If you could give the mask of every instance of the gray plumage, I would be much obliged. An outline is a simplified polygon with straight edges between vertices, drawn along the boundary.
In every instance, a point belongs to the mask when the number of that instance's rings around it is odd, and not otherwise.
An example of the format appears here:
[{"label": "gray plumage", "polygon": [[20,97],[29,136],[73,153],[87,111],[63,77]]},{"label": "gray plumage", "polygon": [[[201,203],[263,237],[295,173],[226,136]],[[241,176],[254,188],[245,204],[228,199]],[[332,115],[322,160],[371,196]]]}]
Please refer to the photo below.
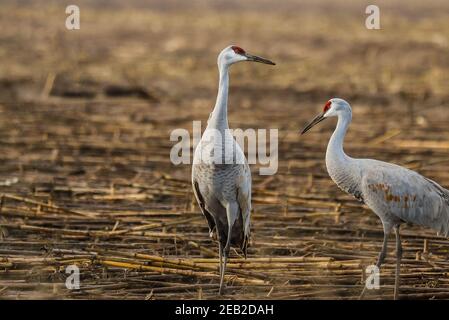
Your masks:
[{"label": "gray plumage", "polygon": [[215,232],[222,247],[225,248],[227,243],[229,228],[229,223],[231,224],[230,245],[239,247],[246,256],[248,242],[250,234],[251,187],[251,174],[248,164],[231,164],[199,164],[193,165],[192,172],[192,181],[194,193],[197,201],[205,217],[206,217],[211,235]]},{"label": "gray plumage", "polygon": [[[397,256],[395,290],[393,297],[398,298],[399,282],[399,270],[402,253],[399,231],[400,224],[404,222],[416,224],[432,228],[442,235],[447,237],[449,233],[449,191],[445,189],[435,182],[413,171],[397,165],[370,159],[355,159],[346,155],[343,149],[344,138],[352,118],[352,111],[350,105],[342,99],[335,98],[328,101],[322,113],[315,118],[303,131],[303,134],[316,124],[329,117],[338,117],[337,126],[328,144],[326,155],[326,167],[331,178],[340,188],[366,204],[382,221],[384,232],[384,242],[377,263],[378,268],[382,264],[386,255],[388,237],[392,230],[395,229]],[[361,298],[365,292],[365,286]]]},{"label": "gray plumage", "polygon": [[340,188],[366,204],[380,217],[386,231],[390,231],[392,227],[402,222],[413,223],[434,229],[439,235],[448,236],[449,232],[449,191],[445,189],[435,182],[411,170],[397,165],[370,159],[355,159],[349,158],[344,166],[337,165],[330,154],[327,167],[329,174],[333,180]]}]

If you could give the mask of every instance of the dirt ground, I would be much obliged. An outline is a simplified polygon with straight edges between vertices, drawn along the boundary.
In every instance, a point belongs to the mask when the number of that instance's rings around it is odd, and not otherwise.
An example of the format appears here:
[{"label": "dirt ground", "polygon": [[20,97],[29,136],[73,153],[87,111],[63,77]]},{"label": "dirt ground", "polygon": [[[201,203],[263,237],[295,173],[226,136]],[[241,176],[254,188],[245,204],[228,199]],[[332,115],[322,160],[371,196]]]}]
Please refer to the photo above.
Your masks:
[{"label": "dirt ground", "polygon": [[[0,4],[0,223],[0,299],[218,299],[217,244],[208,237],[207,225],[192,196],[189,165],[174,166],[170,161],[170,133],[178,127],[192,131],[192,120],[202,120],[203,128],[215,102],[217,83],[216,55],[230,43],[278,62],[275,67],[246,63],[232,66],[228,119],[232,128],[279,128],[279,168],[276,176],[258,176],[258,165],[253,166],[253,192],[252,238],[247,261],[233,251],[224,299],[355,299],[361,291],[362,269],[375,262],[382,243],[382,226],[373,212],[339,190],[327,175],[324,159],[326,144],[335,123],[331,119],[302,137],[298,132],[330,98],[339,96],[353,105],[353,119],[344,148],[352,157],[366,157],[393,162],[416,170],[449,189],[449,2],[444,0],[412,1],[380,1],[382,30],[366,30],[365,23],[367,2],[303,1],[184,1],[77,1],[81,11],[81,30],[68,31],[65,27],[65,5],[58,1],[5,1]],[[422,227],[406,225],[402,228],[404,252],[401,297],[407,299],[449,299],[449,241]],[[391,237],[387,261],[381,272],[381,289],[368,292],[367,299],[392,299],[394,278],[394,241]],[[81,269],[80,290],[66,289],[66,267],[75,264]]]}]

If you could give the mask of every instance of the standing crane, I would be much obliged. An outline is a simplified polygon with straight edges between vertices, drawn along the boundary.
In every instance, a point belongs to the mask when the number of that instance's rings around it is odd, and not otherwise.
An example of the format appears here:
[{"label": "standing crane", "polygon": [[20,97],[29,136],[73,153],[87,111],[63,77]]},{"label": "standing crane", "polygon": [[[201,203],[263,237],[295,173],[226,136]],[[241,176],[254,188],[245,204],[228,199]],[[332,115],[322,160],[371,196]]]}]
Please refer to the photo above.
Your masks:
[{"label": "standing crane", "polygon": [[[343,149],[344,138],[352,119],[352,111],[349,103],[342,99],[334,98],[326,103],[322,112],[311,121],[303,130],[302,135],[320,122],[329,117],[338,117],[337,126],[328,143],[326,154],[326,165],[329,175],[339,188],[348,193],[367,205],[381,220],[384,232],[383,244],[376,265],[379,269],[386,258],[388,237],[394,228],[396,239],[396,262],[394,294],[395,301],[399,297],[400,269],[402,250],[399,229],[401,223],[406,222],[428,227],[447,237],[449,233],[449,190],[445,189],[435,182],[413,171],[397,165],[370,159],[355,159],[346,155]],[[360,296],[363,297],[366,289],[366,284]]]},{"label": "standing crane", "polygon": [[209,118],[207,127],[198,145],[195,150],[192,168],[192,184],[195,197],[203,214],[207,220],[211,237],[216,233],[219,245],[220,296],[223,292],[223,283],[227,260],[231,245],[240,247],[246,258],[246,253],[250,232],[251,190],[251,173],[244,154],[229,130],[227,115],[227,106],[229,83],[229,69],[232,64],[243,61],[252,61],[266,64],[275,65],[272,61],[250,54],[238,46],[228,46],[218,55],[219,79],[219,87],[215,106]]}]

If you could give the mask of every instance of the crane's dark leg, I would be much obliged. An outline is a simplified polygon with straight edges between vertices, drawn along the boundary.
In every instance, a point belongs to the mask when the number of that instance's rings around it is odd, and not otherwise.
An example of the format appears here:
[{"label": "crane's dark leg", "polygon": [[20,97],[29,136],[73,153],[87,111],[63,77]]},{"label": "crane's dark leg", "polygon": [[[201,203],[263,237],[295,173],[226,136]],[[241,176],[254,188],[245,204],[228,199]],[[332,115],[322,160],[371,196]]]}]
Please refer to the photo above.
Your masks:
[{"label": "crane's dark leg", "polygon": [[236,204],[230,203],[226,208],[228,224],[228,228],[227,239],[226,244],[223,250],[223,263],[221,276],[220,287],[220,295],[222,294],[223,288],[224,276],[226,268],[227,261],[230,249],[230,245],[232,233],[232,228],[235,222],[237,216],[236,211],[237,213],[238,206],[236,209]]},{"label": "crane's dark leg", "polygon": [[386,257],[387,252],[387,248],[389,233],[384,233],[384,237],[382,249],[380,253],[379,252],[378,260],[376,264],[377,267],[380,268],[382,264],[383,264]]},{"label": "crane's dark leg", "polygon": [[222,261],[223,251],[223,247],[220,241],[219,244],[219,273],[221,277],[222,269]]},{"label": "crane's dark leg", "polygon": [[[230,249],[230,234],[228,231],[228,238],[226,244],[227,245],[223,248],[222,249],[222,244],[220,241],[220,246],[222,254],[221,256],[220,254],[220,263],[221,267],[220,274],[221,279],[220,280],[220,295],[222,295],[223,294],[224,278],[226,268],[227,260]],[[223,262],[222,260],[223,257]]]},{"label": "crane's dark leg", "polygon": [[224,277],[223,258],[223,246],[221,241],[219,239],[219,267],[220,279],[220,283],[219,294],[222,295],[223,293],[223,285]]},{"label": "crane's dark leg", "polygon": [[[223,290],[224,276],[226,268],[227,261],[230,249],[230,241],[231,235],[230,237],[231,227],[229,231],[228,229],[228,234],[227,241],[225,247],[221,250],[223,254],[223,261],[221,271],[220,290],[220,295],[224,294],[223,293]],[[220,245],[222,248],[222,245],[220,241]]]},{"label": "crane's dark leg", "polygon": [[[379,270],[384,261],[387,253],[388,239],[390,232],[390,231],[384,228],[384,236],[382,248],[379,254],[378,259],[376,265]],[[362,299],[364,296],[366,292],[367,287],[365,282],[364,285],[362,292],[359,297],[359,299]]]},{"label": "crane's dark leg", "polygon": [[394,300],[398,300],[399,296],[400,276],[400,267],[402,256],[402,248],[399,229],[399,225],[398,224],[395,228],[396,242],[396,266],[395,279],[394,296]]}]

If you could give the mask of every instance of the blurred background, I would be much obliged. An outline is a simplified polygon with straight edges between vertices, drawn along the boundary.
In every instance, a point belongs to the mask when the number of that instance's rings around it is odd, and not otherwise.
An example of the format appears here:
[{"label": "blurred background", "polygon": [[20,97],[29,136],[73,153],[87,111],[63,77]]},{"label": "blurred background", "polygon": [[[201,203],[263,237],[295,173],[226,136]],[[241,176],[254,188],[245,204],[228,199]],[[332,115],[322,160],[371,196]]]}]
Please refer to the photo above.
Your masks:
[{"label": "blurred background", "polygon": [[[231,43],[276,62],[276,67],[242,63],[232,67],[230,79],[229,120],[231,128],[279,128],[279,170],[275,176],[258,176],[258,165],[253,166],[253,235],[247,263],[233,251],[234,262],[229,267],[231,277],[226,298],[272,298],[283,299],[320,298],[352,299],[361,292],[362,268],[374,262],[383,241],[380,220],[365,207],[340,191],[327,176],[324,160],[326,144],[335,123],[328,121],[301,138],[298,130],[319,111],[330,97],[343,97],[353,105],[353,121],[345,145],[347,153],[355,157],[370,157],[410,167],[449,188],[449,2],[444,0],[412,1],[379,1],[381,30],[365,29],[367,1],[269,1],[93,0],[75,1],[3,0],[0,5],[0,224],[0,299],[46,298],[135,299],[217,298],[216,244],[208,237],[207,225],[194,200],[190,183],[190,165],[174,166],[170,161],[170,132],[178,127],[191,131],[193,120],[201,120],[204,128],[215,101],[218,78],[216,55]],[[449,298],[449,242],[420,227],[406,226],[403,231],[404,247],[402,290],[404,298]],[[394,280],[393,242],[382,274],[381,289],[369,293],[369,298],[391,299]],[[67,30],[65,7],[71,4],[80,6],[81,30]],[[81,268],[81,289],[67,290],[65,267],[74,264]]]}]

